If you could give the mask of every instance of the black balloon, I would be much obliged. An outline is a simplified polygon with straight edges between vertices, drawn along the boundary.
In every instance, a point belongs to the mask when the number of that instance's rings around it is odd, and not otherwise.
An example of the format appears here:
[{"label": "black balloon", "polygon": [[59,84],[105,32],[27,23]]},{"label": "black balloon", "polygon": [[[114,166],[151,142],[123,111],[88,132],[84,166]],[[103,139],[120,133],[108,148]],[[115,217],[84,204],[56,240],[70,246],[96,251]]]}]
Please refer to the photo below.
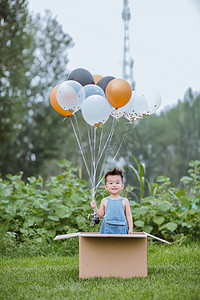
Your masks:
[{"label": "black balloon", "polygon": [[94,78],[93,77],[91,73],[85,69],[81,68],[78,68],[74,70],[69,74],[68,80],[74,80],[78,82],[83,86],[90,84],[95,84]]},{"label": "black balloon", "polygon": [[108,84],[111,80],[115,79],[115,77],[111,76],[106,76],[102,78],[98,81],[97,85],[101,87],[105,93],[106,88]]}]

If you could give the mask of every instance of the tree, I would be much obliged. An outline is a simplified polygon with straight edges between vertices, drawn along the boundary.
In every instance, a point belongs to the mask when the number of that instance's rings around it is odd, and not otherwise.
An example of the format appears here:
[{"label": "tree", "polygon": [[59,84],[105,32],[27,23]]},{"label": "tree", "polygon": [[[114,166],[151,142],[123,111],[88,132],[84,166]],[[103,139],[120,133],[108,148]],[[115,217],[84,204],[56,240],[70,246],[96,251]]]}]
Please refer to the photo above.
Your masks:
[{"label": "tree", "polygon": [[[0,27],[0,41],[1,45],[0,54],[0,95],[1,99],[0,104],[0,135],[1,141],[0,166],[3,173],[11,171],[10,165],[15,168],[15,160],[12,158],[17,156],[13,146],[17,143],[17,136],[22,126],[22,122],[26,109],[25,103],[27,96],[27,87],[29,84],[29,80],[27,73],[33,62],[32,54],[33,50],[31,46],[32,42],[32,38],[27,31],[26,27],[28,16],[26,5],[27,5],[25,0],[12,1],[10,0],[3,0],[0,4],[0,16],[1,20]],[[10,164],[10,158],[13,162]]]},{"label": "tree", "polygon": [[60,151],[64,129],[60,126],[62,121],[50,106],[49,97],[51,89],[59,82],[66,80],[68,71],[66,67],[68,62],[67,51],[73,44],[71,37],[67,34],[63,32],[62,28],[49,11],[46,11],[44,18],[39,15],[31,16],[28,13],[26,0],[18,0],[1,1],[1,28],[0,41],[3,46],[0,51],[0,69],[1,79],[0,94],[1,98],[0,107],[1,150],[0,157],[0,168],[3,175],[10,172],[15,173],[23,170],[26,176],[39,173],[43,167],[45,160],[56,157]]}]

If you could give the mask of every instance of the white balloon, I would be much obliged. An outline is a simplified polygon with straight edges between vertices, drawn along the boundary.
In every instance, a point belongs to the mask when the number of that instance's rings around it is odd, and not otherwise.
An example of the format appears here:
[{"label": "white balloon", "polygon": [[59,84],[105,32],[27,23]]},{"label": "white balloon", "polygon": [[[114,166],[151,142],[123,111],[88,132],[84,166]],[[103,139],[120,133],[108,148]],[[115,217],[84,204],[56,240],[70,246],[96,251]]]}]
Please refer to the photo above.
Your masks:
[{"label": "white balloon", "polygon": [[147,115],[150,115],[156,112],[157,111],[161,104],[162,98],[161,99],[161,94],[157,91],[146,91],[148,92],[144,92],[145,96],[146,97],[148,102],[148,106]]},{"label": "white balloon", "polygon": [[118,119],[124,116],[130,111],[132,103],[131,104],[131,99],[133,98],[131,98],[126,105],[123,106],[119,108],[115,109],[111,112],[111,116],[117,119]]},{"label": "white balloon", "polygon": [[111,111],[111,109],[113,109],[109,103],[106,98],[100,95],[94,95],[87,97],[83,103],[82,108],[81,107],[83,117],[88,124],[92,126],[97,127],[105,123],[108,119],[110,115]]},{"label": "white balloon", "polygon": [[59,105],[64,109],[67,111],[74,113],[79,110],[82,104],[85,99],[85,93],[83,89],[81,84],[77,82],[72,80],[68,80],[68,81],[63,82],[58,88],[56,95],[57,100]]},{"label": "white balloon", "polygon": [[128,103],[129,103],[128,108],[127,106],[127,111],[125,115],[125,118],[129,120],[131,122],[141,119],[143,117],[143,113],[147,108],[147,101],[143,96],[139,94],[134,91],[132,92],[132,96]]},{"label": "white balloon", "polygon": [[136,92],[135,92],[133,96],[133,103],[132,108],[136,115],[137,116],[141,117],[142,116],[147,113],[148,107],[148,102],[144,94],[143,94]]}]

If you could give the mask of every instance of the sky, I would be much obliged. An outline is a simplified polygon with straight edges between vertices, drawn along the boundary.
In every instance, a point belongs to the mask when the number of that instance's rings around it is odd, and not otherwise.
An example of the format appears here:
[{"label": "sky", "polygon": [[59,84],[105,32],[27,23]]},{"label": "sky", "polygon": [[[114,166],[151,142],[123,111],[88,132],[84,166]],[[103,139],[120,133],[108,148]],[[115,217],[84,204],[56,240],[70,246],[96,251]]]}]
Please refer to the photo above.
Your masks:
[{"label": "sky", "polygon": [[[162,98],[162,102],[159,111],[161,111],[167,107],[171,107],[184,98],[184,95],[189,87],[194,91],[200,91],[200,0],[129,0],[129,5],[131,13],[131,19],[129,23],[130,53],[134,61],[133,74],[136,85],[136,90],[139,92],[145,89],[160,91]],[[63,27],[63,31],[69,34],[72,38],[74,42],[74,47],[69,50],[68,56],[69,60],[68,69],[71,71],[77,68],[85,68],[93,74],[98,74],[103,76],[107,75],[122,79],[123,46],[124,32],[124,24],[122,18],[123,0],[34,0],[29,0],[29,9],[31,12],[44,14],[45,9],[49,9]]]}]

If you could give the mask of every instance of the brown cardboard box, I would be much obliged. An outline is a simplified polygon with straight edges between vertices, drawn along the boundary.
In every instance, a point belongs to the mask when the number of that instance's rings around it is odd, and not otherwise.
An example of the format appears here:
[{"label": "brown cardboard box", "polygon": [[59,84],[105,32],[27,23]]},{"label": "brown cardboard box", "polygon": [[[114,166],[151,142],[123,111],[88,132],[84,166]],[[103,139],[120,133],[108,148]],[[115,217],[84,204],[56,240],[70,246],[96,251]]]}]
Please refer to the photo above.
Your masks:
[{"label": "brown cardboard box", "polygon": [[148,236],[152,237],[160,241],[170,244],[171,243],[151,235],[144,232],[136,232],[132,234],[111,234],[89,233],[75,233],[57,236],[56,236],[54,240],[71,238],[79,236],[79,278],[100,277],[118,277],[127,278],[139,276],[147,277],[148,270],[147,247],[147,240]]}]

